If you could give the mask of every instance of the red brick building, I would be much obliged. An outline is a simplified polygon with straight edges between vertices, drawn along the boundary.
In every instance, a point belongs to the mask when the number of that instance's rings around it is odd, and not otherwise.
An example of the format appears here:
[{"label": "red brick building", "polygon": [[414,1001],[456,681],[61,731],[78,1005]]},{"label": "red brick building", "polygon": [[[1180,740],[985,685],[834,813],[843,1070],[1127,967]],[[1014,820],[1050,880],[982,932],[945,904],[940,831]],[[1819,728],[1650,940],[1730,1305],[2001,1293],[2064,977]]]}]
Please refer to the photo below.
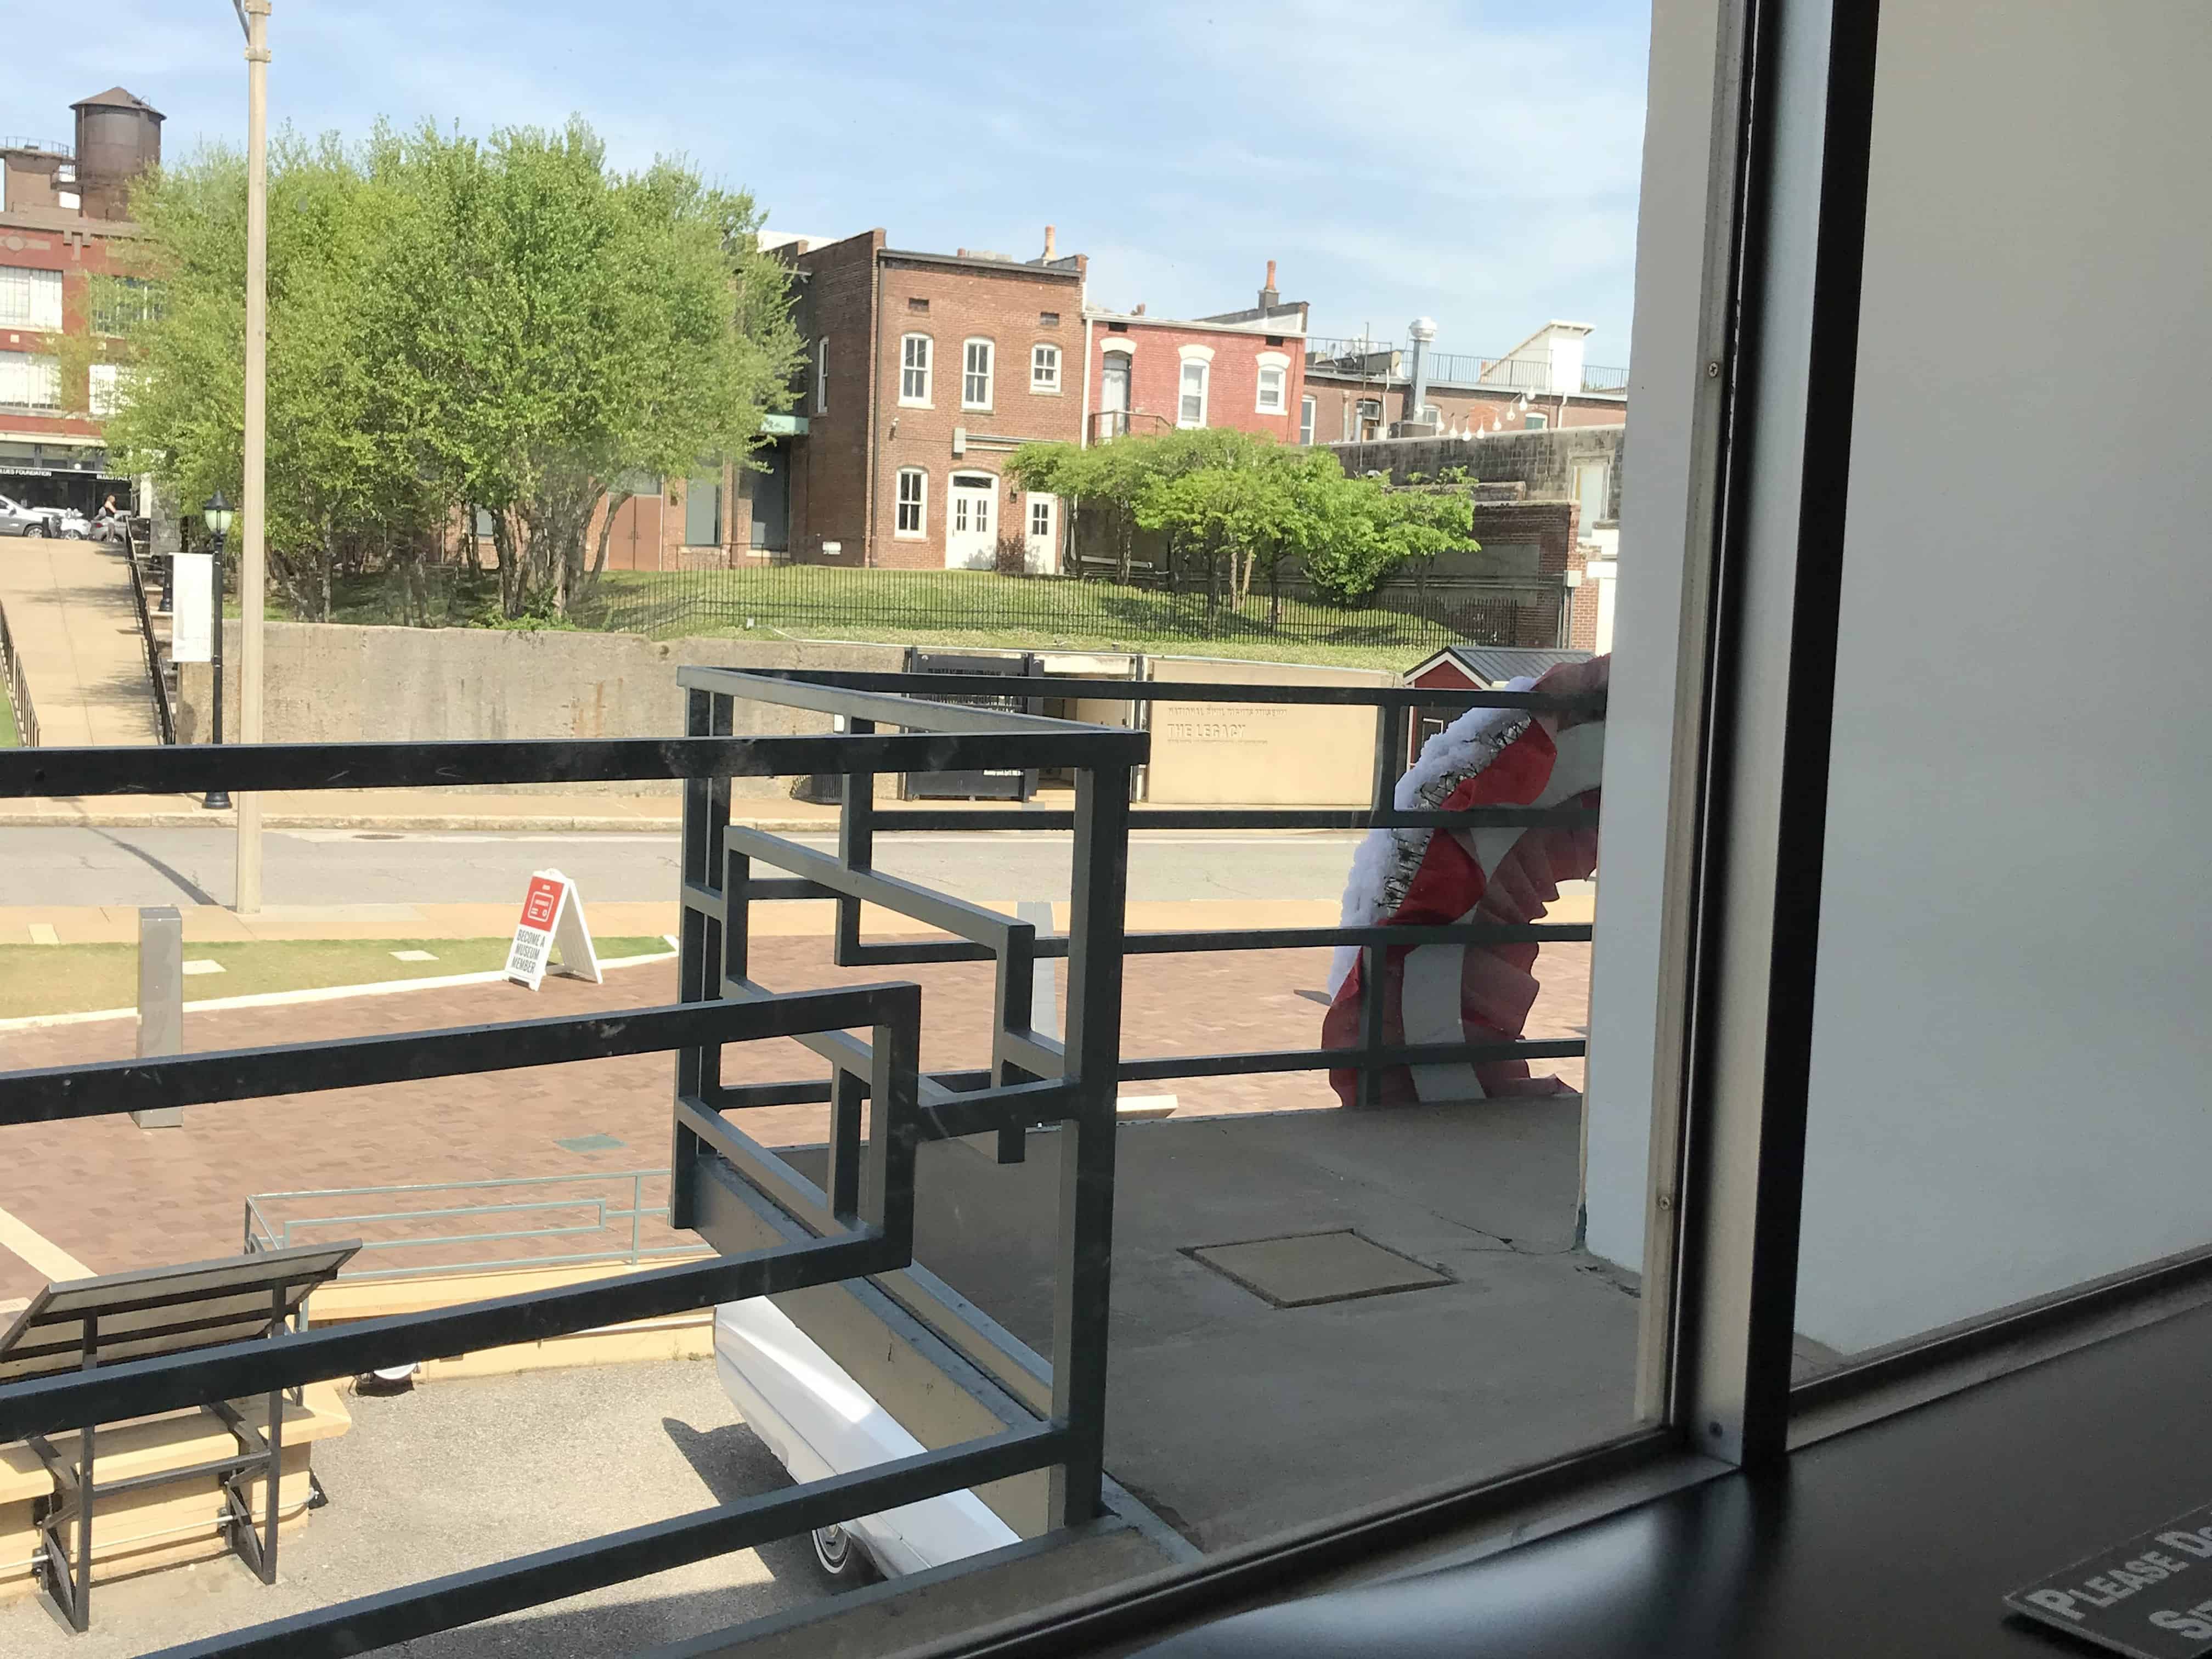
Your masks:
[{"label": "red brick building", "polygon": [[1086,442],[1182,428],[1229,428],[1267,434],[1287,444],[1299,441],[1299,415],[1304,391],[1308,302],[1282,302],[1276,289],[1272,260],[1255,308],[1188,320],[1148,316],[1141,306],[1126,313],[1095,307],[1084,313],[1088,368],[1085,416]]},{"label": "red brick building", "polygon": [[1042,255],[1029,260],[963,248],[950,255],[889,248],[882,228],[827,244],[799,240],[783,249],[796,274],[794,314],[808,351],[793,430],[757,457],[769,470],[750,478],[748,513],[763,553],[780,550],[795,560],[881,568],[1057,569],[1062,526],[1057,499],[1018,490],[1002,477],[1006,456],[1028,441],[1079,441],[1083,433],[1081,373],[1085,258],[1058,255],[1048,227]]},{"label": "red brick building", "polygon": [[[31,505],[73,507],[89,514],[109,492],[128,506],[131,483],[108,475],[101,421],[116,395],[116,370],[102,363],[64,380],[58,351],[60,336],[112,330],[119,320],[95,314],[93,278],[112,273],[111,256],[117,245],[141,234],[126,216],[130,182],[159,159],[161,113],[119,87],[76,103],[75,143],[17,143],[0,151],[5,195],[0,197],[0,492]],[[105,305],[129,304],[129,296],[110,296]]]}]

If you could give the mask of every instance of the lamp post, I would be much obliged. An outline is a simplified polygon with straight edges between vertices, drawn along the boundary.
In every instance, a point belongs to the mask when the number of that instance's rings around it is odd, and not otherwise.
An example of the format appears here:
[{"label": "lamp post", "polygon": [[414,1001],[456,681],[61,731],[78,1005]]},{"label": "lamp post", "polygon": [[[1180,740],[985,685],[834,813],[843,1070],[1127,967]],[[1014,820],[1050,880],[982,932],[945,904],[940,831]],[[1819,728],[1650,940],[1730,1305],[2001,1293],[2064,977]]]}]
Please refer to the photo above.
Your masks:
[{"label": "lamp post", "polygon": [[[212,617],[210,646],[211,690],[211,741],[219,745],[222,740],[223,663],[223,548],[235,515],[219,489],[203,507],[204,521],[213,539],[212,574],[210,585]],[[234,805],[228,793],[218,787],[208,790],[204,801],[204,809],[226,810]]]},{"label": "lamp post", "polygon": [[[245,376],[243,396],[243,469],[239,585],[241,614],[240,738],[246,744],[263,740],[263,696],[265,512],[267,221],[267,26],[271,0],[232,0],[246,41],[245,54],[248,67],[247,196]],[[262,886],[261,812],[258,796],[247,791],[238,799],[235,910],[249,914],[260,909]]]}]

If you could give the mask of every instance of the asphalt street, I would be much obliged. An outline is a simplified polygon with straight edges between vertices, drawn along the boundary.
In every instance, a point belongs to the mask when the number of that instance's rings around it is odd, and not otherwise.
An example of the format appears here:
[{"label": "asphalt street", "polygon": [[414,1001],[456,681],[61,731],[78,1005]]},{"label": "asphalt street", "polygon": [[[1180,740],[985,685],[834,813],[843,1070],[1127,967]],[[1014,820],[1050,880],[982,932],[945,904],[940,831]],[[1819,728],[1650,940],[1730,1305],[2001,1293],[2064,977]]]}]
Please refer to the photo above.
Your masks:
[{"label": "asphalt street", "polygon": [[[473,902],[519,899],[531,871],[555,866],[574,879],[588,901],[674,899],[678,883],[678,842],[673,833],[380,832],[345,830],[291,830],[264,832],[264,901],[271,905]],[[0,906],[225,904],[232,898],[235,834],[226,829],[0,828]],[[1357,836],[1338,833],[1202,836],[1164,831],[1132,838],[1129,897],[1139,902],[1206,899],[1333,899],[1340,894]],[[1068,896],[1071,836],[1062,832],[887,835],[878,841],[878,869],[977,901],[1061,900]],[[831,836],[793,837],[829,851]]]}]

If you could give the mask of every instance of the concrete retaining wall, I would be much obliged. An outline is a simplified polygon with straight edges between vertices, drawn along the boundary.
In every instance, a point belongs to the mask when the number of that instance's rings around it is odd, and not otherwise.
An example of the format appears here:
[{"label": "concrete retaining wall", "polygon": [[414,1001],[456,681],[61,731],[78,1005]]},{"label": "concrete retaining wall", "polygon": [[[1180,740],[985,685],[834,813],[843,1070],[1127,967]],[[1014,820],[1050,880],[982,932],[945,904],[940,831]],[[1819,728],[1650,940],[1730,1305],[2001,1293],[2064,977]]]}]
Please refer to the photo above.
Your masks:
[{"label": "concrete retaining wall", "polygon": [[[701,638],[657,642],[639,635],[587,632],[399,628],[273,623],[265,625],[264,737],[270,742],[317,743],[662,737],[684,732],[684,702],[676,672],[686,665],[891,671],[902,666],[902,647]],[[738,733],[768,735],[827,731],[827,715],[740,702],[737,713]],[[178,717],[179,742],[204,742],[210,676],[204,664],[183,666]],[[236,741],[240,623],[225,625],[225,741]],[[678,784],[489,786],[489,793],[677,793]],[[734,792],[759,799],[784,795],[788,787],[769,779],[739,779]]]}]

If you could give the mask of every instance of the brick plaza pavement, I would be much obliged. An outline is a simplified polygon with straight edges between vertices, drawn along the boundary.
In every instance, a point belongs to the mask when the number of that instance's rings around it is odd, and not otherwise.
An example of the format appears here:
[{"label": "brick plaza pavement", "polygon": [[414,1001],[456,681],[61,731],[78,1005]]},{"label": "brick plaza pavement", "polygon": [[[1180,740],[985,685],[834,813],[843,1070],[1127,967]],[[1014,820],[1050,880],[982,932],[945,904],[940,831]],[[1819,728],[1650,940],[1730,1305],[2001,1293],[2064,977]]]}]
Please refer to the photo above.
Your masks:
[{"label": "brick plaza pavement", "polygon": [[[0,1209],[98,1273],[234,1253],[241,1245],[244,1198],[277,1190],[471,1181],[665,1168],[669,1158],[671,1056],[649,1054],[501,1073],[191,1108],[184,1130],[138,1130],[126,1116],[0,1130]],[[1129,1056],[1313,1046],[1317,1042],[1328,954],[1301,951],[1130,958],[1125,992],[1124,1050]],[[664,963],[613,971],[604,986],[550,978],[538,996],[504,983],[185,1016],[185,1045],[199,1051],[655,1005],[674,1000],[674,963]],[[923,985],[923,1063],[933,1069],[979,1066],[988,1060],[991,964],[836,969],[819,939],[761,939],[753,945],[755,977],[781,990],[910,977]],[[1320,1073],[1289,1073],[1178,1082],[1179,1117],[1335,1107]],[[133,1022],[120,1020],[0,1034],[0,1069],[45,1066],[128,1057],[136,1041]],[[1586,1021],[1589,946],[1549,945],[1537,970],[1545,984],[1525,1031],[1532,1038],[1581,1035]],[[724,1075],[732,1082],[819,1076],[823,1065],[795,1043],[780,1040],[728,1050]],[[824,1136],[823,1109],[795,1106],[742,1114],[745,1130],[770,1146],[817,1144]],[[30,1294],[46,1276],[0,1249],[0,1298]],[[556,1248],[591,1249],[628,1242],[626,1223],[619,1237],[560,1240]],[[1579,1088],[1580,1061],[1539,1064]],[[576,1152],[557,1141],[607,1136],[619,1146]],[[518,1255],[554,1248],[527,1241],[496,1248]],[[647,1227],[646,1243],[668,1243],[669,1234]]]}]

